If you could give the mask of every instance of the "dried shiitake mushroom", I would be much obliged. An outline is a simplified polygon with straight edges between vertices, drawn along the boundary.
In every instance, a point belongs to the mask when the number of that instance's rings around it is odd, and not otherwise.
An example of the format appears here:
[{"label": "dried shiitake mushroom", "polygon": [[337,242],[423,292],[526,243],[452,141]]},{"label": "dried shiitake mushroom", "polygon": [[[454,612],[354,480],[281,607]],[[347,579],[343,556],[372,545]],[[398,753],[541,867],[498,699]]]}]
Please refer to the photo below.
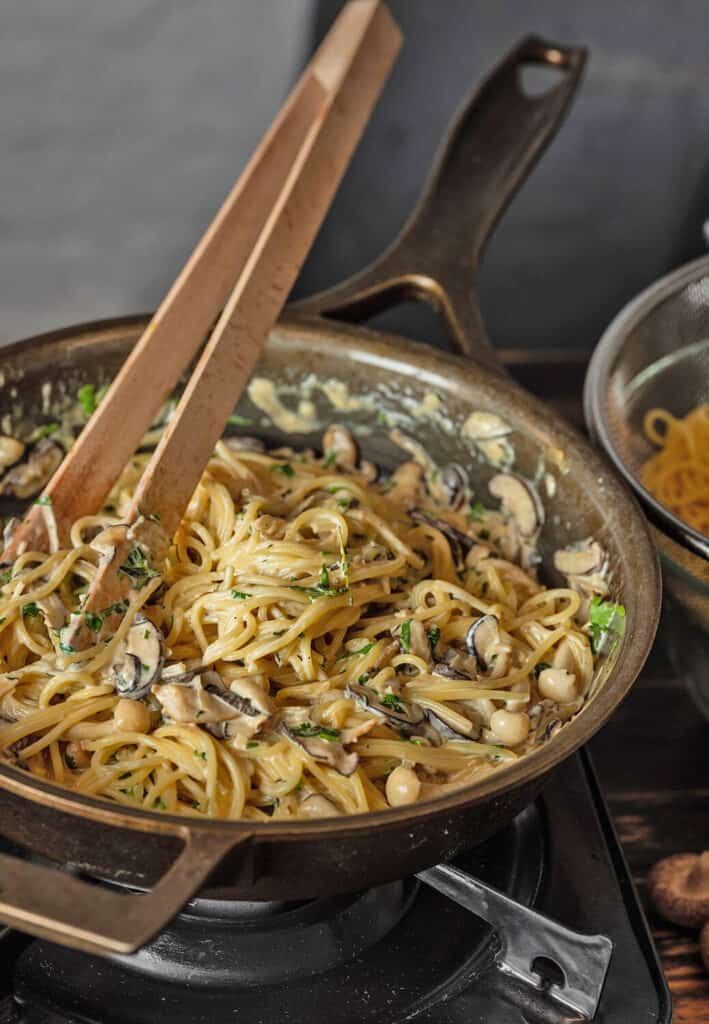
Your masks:
[{"label": "dried shiitake mushroom", "polygon": [[[657,862],[652,869],[648,877],[648,889],[654,905],[658,912],[669,922],[686,927],[699,927],[709,920],[709,849],[700,854],[682,853],[670,856]],[[709,948],[709,936],[707,936],[707,944]]]}]

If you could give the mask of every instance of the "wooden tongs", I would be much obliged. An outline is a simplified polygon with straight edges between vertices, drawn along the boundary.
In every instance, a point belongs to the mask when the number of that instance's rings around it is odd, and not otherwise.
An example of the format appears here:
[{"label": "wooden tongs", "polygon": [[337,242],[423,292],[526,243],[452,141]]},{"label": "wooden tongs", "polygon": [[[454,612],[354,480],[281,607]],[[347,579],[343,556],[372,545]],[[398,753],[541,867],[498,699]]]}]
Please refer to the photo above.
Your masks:
[{"label": "wooden tongs", "polygon": [[[136,548],[156,565],[180,522],[204,468],[253,369],[265,339],[283,307],[381,91],[400,46],[401,36],[385,5],[377,0],[348,0],[239,179],[75,444],[10,540],[2,558],[7,564],[25,551],[48,551],[68,544],[71,525],[78,517],[97,512],[158,412],[198,350],[215,318],[219,316],[190,380],[137,488],[126,523],[111,529],[112,556],[101,563],[80,613],[74,615],[62,638],[64,651],[85,649],[117,624],[115,610],[135,589],[135,577],[120,571]],[[102,633],[89,630],[86,612],[102,615]]]}]

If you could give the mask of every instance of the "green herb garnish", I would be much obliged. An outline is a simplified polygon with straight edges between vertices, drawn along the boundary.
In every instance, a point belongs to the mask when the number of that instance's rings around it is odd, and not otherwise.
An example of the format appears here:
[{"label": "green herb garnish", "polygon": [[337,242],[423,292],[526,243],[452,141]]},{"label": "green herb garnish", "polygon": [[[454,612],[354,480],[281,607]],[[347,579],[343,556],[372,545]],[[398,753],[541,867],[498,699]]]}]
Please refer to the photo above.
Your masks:
[{"label": "green herb garnish", "polygon": [[97,632],[101,629],[103,621],[101,615],[90,612],[86,612],[84,617],[88,628],[93,632]]},{"label": "green herb garnish", "polygon": [[21,608],[21,613],[23,617],[34,618],[39,615],[39,608],[35,602],[31,602],[24,604]]},{"label": "green herb garnish", "polygon": [[490,533],[488,529],[483,529],[478,532],[478,537],[480,540],[487,541],[490,537]]},{"label": "green herb garnish", "polygon": [[80,387],[77,394],[78,401],[81,405],[83,410],[87,417],[91,415],[95,410],[97,406],[96,389],[95,385],[87,383]]},{"label": "green herb garnish", "polygon": [[365,685],[368,681],[368,673],[362,673],[358,678],[358,683],[361,685]]},{"label": "green herb garnish", "polygon": [[241,426],[249,426],[253,423],[252,419],[235,414],[233,414],[228,417],[227,423],[230,425]]},{"label": "green herb garnish", "polygon": [[550,663],[541,661],[534,667],[534,674],[537,679],[543,671],[552,667]]},{"label": "green herb garnish", "polygon": [[51,496],[47,495],[42,495],[35,500],[33,504],[40,506],[52,506],[52,500]]},{"label": "green herb garnish", "polygon": [[400,636],[400,645],[403,652],[408,653],[410,649],[410,633],[412,620],[408,619],[402,624]]},{"label": "green herb garnish", "polygon": [[77,766],[76,767],[76,762],[73,756],[69,753],[65,753],[65,762],[71,770],[75,770]]},{"label": "green herb garnish", "polygon": [[626,613],[624,606],[604,601],[599,597],[594,597],[591,602],[589,613],[589,627],[592,649],[595,654],[601,653],[610,637],[614,638],[624,633]]},{"label": "green herb garnish", "polygon": [[404,713],[406,709],[405,702],[398,696],[392,693],[386,693],[381,699],[381,703],[385,706],[399,713]]},{"label": "green herb garnish", "polygon": [[236,590],[231,590],[231,597],[234,599],[246,599],[253,595],[249,593],[245,592]]},{"label": "green herb garnish", "polygon": [[337,455],[336,451],[330,451],[327,455],[322,466],[326,469],[332,467],[335,463]]},{"label": "green herb garnish", "polygon": [[276,464],[271,467],[271,471],[280,473],[287,477],[291,478],[295,475],[295,471],[290,463],[279,463],[281,464]]},{"label": "green herb garnish", "polygon": [[245,744],[247,749],[251,749],[259,746],[259,743],[256,741],[249,741]]},{"label": "green herb garnish", "polygon": [[339,655],[336,660],[341,660],[356,656],[364,655],[368,653],[376,646],[376,642],[370,642],[356,650],[346,651]]},{"label": "green herb garnish", "polygon": [[12,567],[3,572],[0,576],[0,584],[6,584],[11,580],[12,576]]},{"label": "green herb garnish", "polygon": [[207,760],[207,753],[204,751],[200,751],[195,749],[194,752],[195,756],[205,761]]},{"label": "green herb garnish", "polygon": [[61,652],[66,654],[70,654],[75,653],[75,648],[71,644],[67,644],[60,640],[59,647]]},{"label": "green herb garnish", "polygon": [[340,734],[340,729],[332,729],[311,723],[306,722],[290,730],[293,735],[298,737],[307,738],[315,737],[330,742],[335,742],[339,740]]},{"label": "green herb garnish", "polygon": [[166,805],[164,801],[163,801],[161,797],[157,797],[152,804],[154,808],[162,810],[166,810]]},{"label": "green herb garnish", "polygon": [[60,424],[56,422],[43,425],[36,428],[34,432],[34,439],[38,440],[49,436],[60,429]]},{"label": "green herb garnish", "polygon": [[483,522],[485,517],[486,509],[480,501],[477,501],[471,508],[468,516],[469,522]]},{"label": "green herb garnish", "polygon": [[141,589],[151,579],[160,575],[159,571],[152,567],[144,550],[141,547],[137,546],[131,549],[125,562],[119,568],[118,573],[127,577],[131,580],[131,586],[135,589]]}]

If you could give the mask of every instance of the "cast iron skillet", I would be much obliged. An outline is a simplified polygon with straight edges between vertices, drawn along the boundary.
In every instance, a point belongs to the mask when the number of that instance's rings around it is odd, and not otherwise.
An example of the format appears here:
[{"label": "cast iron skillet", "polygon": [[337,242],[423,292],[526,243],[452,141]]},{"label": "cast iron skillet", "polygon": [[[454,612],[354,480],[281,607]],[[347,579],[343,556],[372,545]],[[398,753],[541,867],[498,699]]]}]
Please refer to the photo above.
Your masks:
[{"label": "cast iron skillet", "polygon": [[[512,425],[517,471],[532,477],[543,459],[556,491],[549,499],[540,548],[548,576],[554,548],[593,534],[609,553],[613,597],[621,597],[627,609],[627,632],[599,670],[597,691],[582,712],[549,743],[477,784],[418,806],[341,819],[285,823],[203,821],[133,810],[73,793],[5,765],[0,767],[2,832],[25,847],[90,876],[151,890],[145,894],[128,894],[60,873],[55,868],[0,854],[0,920],[35,934],[91,951],[129,953],[157,933],[206,882],[232,899],[298,899],[354,890],[409,875],[470,848],[502,827],[538,794],[549,772],[583,744],[605,721],[630,689],[649,652],[658,619],[660,585],[655,551],[639,509],[602,460],[572,428],[500,373],[487,342],[473,288],[480,252],[496,220],[554,133],[577,87],[585,58],[584,50],[552,45],[530,36],[513,49],[470,98],[455,123],[420,204],[397,241],[371,268],[342,286],[301,304],[281,320],[269,339],[258,373],[298,389],[308,374],[347,381],[353,393],[374,392],[381,408],[404,410],[407,402],[436,390],[451,420],[459,424],[472,409],[496,410]],[[137,317],[63,330],[11,345],[0,358],[5,384],[0,400],[0,415],[17,407],[28,425],[42,413],[41,385],[49,379],[72,395],[82,382],[100,383],[115,372],[148,319]],[[447,355],[398,337],[332,322],[324,316],[355,319],[410,297],[422,298],[444,313],[454,341],[465,357]],[[415,433],[441,463],[454,459],[468,464],[479,495],[487,497],[486,483],[495,470],[473,456],[456,435],[422,419]],[[387,429],[357,413],[335,413],[321,394],[318,400],[321,418],[348,423],[362,439],[367,457],[390,467],[403,456],[389,442]],[[530,63],[559,68],[560,82],[543,96],[529,97],[520,90],[520,69]],[[288,437],[288,444],[318,446],[320,430]],[[267,440],[283,442],[284,436],[271,426],[260,431]],[[238,411],[254,415],[247,400]]]}]

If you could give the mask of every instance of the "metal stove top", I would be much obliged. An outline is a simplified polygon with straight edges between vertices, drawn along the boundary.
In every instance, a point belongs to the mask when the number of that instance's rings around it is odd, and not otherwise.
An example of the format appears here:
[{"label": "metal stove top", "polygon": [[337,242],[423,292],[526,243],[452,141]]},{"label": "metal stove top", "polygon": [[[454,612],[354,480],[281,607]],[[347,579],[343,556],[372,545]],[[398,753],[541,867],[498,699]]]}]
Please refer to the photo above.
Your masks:
[{"label": "metal stove top", "polygon": [[[218,1024],[243,1021],[252,1024],[286,1024],[324,1019],[330,1024],[393,1024],[413,1020],[425,1024],[564,1024],[585,1019],[559,1003],[553,970],[541,968],[539,987],[534,990],[495,966],[501,949],[494,932],[478,918],[428,886],[410,879],[359,894],[301,904],[240,904],[196,899],[168,930],[134,957],[104,960],[7,931],[0,938],[0,1024]],[[584,752],[562,764],[540,799],[503,832],[456,862],[457,867],[579,932],[606,934],[613,943],[613,953],[595,1020],[616,1024],[670,1022],[670,999],[641,907],[587,756]]]}]

